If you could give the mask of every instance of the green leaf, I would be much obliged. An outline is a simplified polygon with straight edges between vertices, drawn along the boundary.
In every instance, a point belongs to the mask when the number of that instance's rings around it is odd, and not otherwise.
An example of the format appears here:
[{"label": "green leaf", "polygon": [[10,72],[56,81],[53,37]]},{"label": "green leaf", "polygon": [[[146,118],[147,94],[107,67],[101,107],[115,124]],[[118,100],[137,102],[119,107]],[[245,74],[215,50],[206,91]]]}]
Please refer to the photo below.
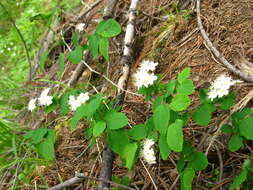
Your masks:
[{"label": "green leaf", "polygon": [[72,41],[75,47],[79,46],[78,37],[78,33],[76,32],[74,32],[72,37]]},{"label": "green leaf", "polygon": [[[89,127],[91,128],[86,128],[85,133],[85,137],[88,141],[92,136],[93,132],[93,128]],[[92,126],[96,125],[95,124],[95,121],[93,119]],[[94,122],[94,123],[93,124],[93,122]]]},{"label": "green leaf", "polygon": [[175,97],[174,96],[170,105],[171,109],[174,111],[182,111],[187,109],[191,103],[191,101],[189,97],[187,95],[183,94],[177,94]]},{"label": "green leaf", "polygon": [[98,35],[94,34],[90,36],[89,36],[88,40],[89,44],[89,46],[88,46],[90,51],[92,54],[93,58],[96,58],[98,56],[99,44],[100,39]]},{"label": "green leaf", "polygon": [[54,129],[48,129],[48,132],[45,138],[46,138],[47,141],[50,141],[54,144],[56,140],[56,134]]},{"label": "green leaf", "polygon": [[195,176],[195,172],[193,168],[189,167],[188,167],[183,171],[181,179],[182,180],[181,183],[181,190],[192,190],[192,182]]},{"label": "green leaf", "polygon": [[124,150],[124,155],[123,157],[126,161],[126,167],[130,170],[132,167],[134,163],[136,154],[137,152],[138,147],[137,143],[128,143],[130,144],[126,144]]},{"label": "green leaf", "polygon": [[41,69],[44,69],[45,68],[45,64],[48,56],[48,51],[44,51],[46,52],[43,52],[40,58],[40,65]]},{"label": "green leaf", "polygon": [[138,124],[140,125],[132,126],[134,127],[129,130],[128,131],[128,135],[135,140],[141,140],[145,138],[146,138],[147,134],[146,127],[144,124]]},{"label": "green leaf", "polygon": [[222,99],[222,103],[221,101],[220,108],[223,110],[227,110],[229,109],[234,105],[235,101],[235,93],[230,93],[230,94],[226,96],[223,98]]},{"label": "green leaf", "polygon": [[182,70],[178,75],[178,82],[181,84],[187,79],[190,77],[190,68],[186,68]]},{"label": "green leaf", "polygon": [[188,95],[189,95],[193,94],[194,90],[194,85],[192,80],[188,79],[185,80],[180,84],[177,86],[177,93]]},{"label": "green leaf", "polygon": [[204,126],[208,125],[211,120],[212,115],[212,112],[216,111],[215,110],[215,106],[212,104],[205,103],[201,105],[200,105],[193,113],[192,117],[195,122],[199,125]]},{"label": "green leaf", "polygon": [[175,80],[171,80],[170,82],[166,84],[166,92],[165,97],[167,97],[173,94],[176,86],[177,81]]},{"label": "green leaf", "polygon": [[167,130],[170,118],[170,111],[168,105],[169,104],[162,104],[160,105],[154,110],[153,119],[155,127],[161,134],[165,135]]},{"label": "green leaf", "polygon": [[100,35],[107,38],[117,36],[119,33],[120,35],[121,30],[121,26],[120,25],[116,20],[112,19],[108,19],[107,21],[103,21],[98,24],[96,28],[96,32]]},{"label": "green leaf", "polygon": [[59,66],[59,75],[61,76],[63,74],[64,70],[65,63],[64,62],[64,53],[60,53],[58,62]]},{"label": "green leaf", "polygon": [[109,47],[109,40],[106,38],[100,38],[99,41],[99,51],[106,60],[107,61],[109,61],[108,49]]},{"label": "green leaf", "polygon": [[253,140],[253,124],[252,126],[253,121],[253,117],[249,117],[244,119],[240,121],[239,122],[239,130],[241,135],[245,137],[245,138],[249,140]]},{"label": "green leaf", "polygon": [[165,135],[161,135],[159,139],[159,147],[162,159],[165,160],[167,160],[169,155],[171,151],[171,150],[168,145],[166,140],[166,136]]},{"label": "green leaf", "polygon": [[200,171],[205,169],[208,165],[208,161],[206,155],[204,153],[200,152],[194,152],[191,156],[190,154],[190,158],[191,158],[189,163],[192,168],[196,171]]},{"label": "green leaf", "polygon": [[79,44],[73,51],[69,52],[68,56],[68,60],[75,64],[79,64],[81,62],[83,55],[83,49]]},{"label": "green leaf", "polygon": [[230,185],[229,190],[233,190],[240,186],[245,180],[246,182],[248,171],[247,169],[243,169],[240,173],[234,180],[232,184]]},{"label": "green leaf", "polygon": [[167,132],[167,143],[171,150],[175,151],[176,152],[181,152],[183,148],[183,140],[184,142],[183,135],[183,131],[182,129],[183,125],[183,121],[178,119],[174,122],[174,123],[169,126]]},{"label": "green leaf", "polygon": [[161,96],[157,96],[159,97],[156,97],[153,103],[152,107],[153,113],[154,111],[157,107],[163,103],[163,98],[165,97]]},{"label": "green leaf", "polygon": [[42,141],[45,135],[47,134],[48,130],[47,128],[40,128],[36,129],[33,133],[32,139],[31,143],[36,144],[37,144]]},{"label": "green leaf", "polygon": [[252,113],[252,108],[244,108],[243,110],[236,112],[232,114],[232,118],[238,120],[242,120],[243,119],[248,115]]},{"label": "green leaf", "polygon": [[69,98],[69,94],[63,94],[60,99],[60,112],[61,116],[65,116],[69,111],[69,107],[68,102]]},{"label": "green leaf", "polygon": [[221,127],[221,131],[226,134],[234,132],[233,131],[232,126],[228,125],[229,124],[225,124]]},{"label": "green leaf", "polygon": [[128,144],[130,143],[129,139],[126,132],[123,130],[110,130],[108,131],[107,142],[108,144],[113,151],[121,156],[121,157],[124,156],[124,147]]},{"label": "green leaf", "polygon": [[93,136],[96,137],[100,136],[102,134],[106,127],[106,123],[105,122],[101,120],[101,121],[96,122],[93,128]]},{"label": "green leaf", "polygon": [[50,160],[50,161],[55,159],[54,144],[51,140],[47,140],[49,141],[44,141],[39,144],[38,147],[38,151],[39,155],[40,155],[44,158],[48,160]]},{"label": "green leaf", "polygon": [[90,118],[96,111],[99,107],[101,103],[102,99],[102,94],[97,94],[91,101],[78,107],[75,113],[73,118],[71,119],[70,126],[71,131],[75,130],[80,119],[81,120],[85,115],[88,118]]},{"label": "green leaf", "polygon": [[109,129],[113,130],[122,128],[128,124],[128,118],[125,116],[126,115],[120,112],[110,111],[106,113],[104,119],[105,120],[107,125]]},{"label": "green leaf", "polygon": [[243,138],[241,136],[237,135],[233,135],[230,139],[228,145],[228,149],[232,152],[234,152],[240,149],[240,148],[243,144]]}]

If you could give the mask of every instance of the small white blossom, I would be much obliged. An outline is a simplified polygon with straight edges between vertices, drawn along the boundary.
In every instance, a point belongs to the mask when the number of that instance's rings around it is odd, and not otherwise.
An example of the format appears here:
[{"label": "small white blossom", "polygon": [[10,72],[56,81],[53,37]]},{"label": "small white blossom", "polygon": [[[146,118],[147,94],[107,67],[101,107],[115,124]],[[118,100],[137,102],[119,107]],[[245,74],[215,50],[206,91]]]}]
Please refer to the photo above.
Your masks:
[{"label": "small white blossom", "polygon": [[89,101],[89,97],[88,92],[84,93],[79,93],[81,94],[77,97],[77,101],[78,101],[82,104],[86,102],[88,99]]},{"label": "small white blossom", "polygon": [[76,111],[77,108],[86,102],[89,98],[89,96],[87,92],[86,93],[82,93],[78,96],[77,97],[76,99],[75,96],[71,95],[73,96],[69,96],[69,99],[68,104],[70,105],[70,109],[73,111]]},{"label": "small white blossom", "polygon": [[156,159],[155,154],[153,147],[152,147],[155,143],[154,141],[150,139],[146,139],[143,143],[142,156],[147,163],[150,164],[154,164],[156,163]]},{"label": "small white blossom", "polygon": [[223,97],[224,96],[229,94],[229,91],[230,87],[237,83],[243,82],[238,80],[234,80],[230,77],[225,75],[220,75],[220,76],[216,78],[214,82],[212,84],[208,93],[208,98],[212,100],[218,97],[219,98]]},{"label": "small white blossom", "polygon": [[84,23],[80,23],[76,25],[76,29],[80,32],[82,32],[84,30],[85,24]]},{"label": "small white blossom", "polygon": [[155,71],[156,67],[158,64],[158,63],[151,61],[145,60],[143,61],[142,62],[140,68],[139,67],[140,71],[150,72],[148,71]]},{"label": "small white blossom", "polygon": [[136,81],[136,85],[138,89],[142,87],[142,86],[147,87],[148,87],[148,86],[153,84],[156,79],[157,81],[157,76],[152,73],[150,73],[142,71],[138,71],[135,75]]},{"label": "small white blossom", "polygon": [[28,104],[28,110],[32,112],[36,107],[36,104],[37,98],[34,98],[30,100]]},{"label": "small white blossom", "polygon": [[52,96],[48,96],[48,94],[50,90],[50,88],[47,88],[43,90],[39,98],[38,99],[39,105],[44,106],[48,106],[52,104],[52,101],[53,97]]}]

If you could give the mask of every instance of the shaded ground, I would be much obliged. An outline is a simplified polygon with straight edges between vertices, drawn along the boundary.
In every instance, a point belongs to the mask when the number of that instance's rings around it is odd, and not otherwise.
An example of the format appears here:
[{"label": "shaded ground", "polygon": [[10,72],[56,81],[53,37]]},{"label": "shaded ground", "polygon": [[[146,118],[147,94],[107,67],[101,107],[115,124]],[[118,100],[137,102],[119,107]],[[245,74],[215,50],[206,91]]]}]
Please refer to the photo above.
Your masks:
[{"label": "shaded ground", "polygon": [[[193,3],[184,4],[184,10],[176,10],[176,1],[160,0],[140,0],[139,13],[136,22],[137,36],[135,46],[135,60],[132,71],[133,73],[143,59],[152,59],[160,63],[159,67],[156,72],[162,74],[164,82],[175,78],[178,72],[186,67],[190,67],[192,71],[192,78],[198,90],[203,87],[207,88],[212,80],[221,73],[230,73],[221,64],[217,62],[206,47],[198,30]],[[202,2],[202,19],[210,38],[214,44],[232,64],[249,73],[251,64],[240,64],[244,62],[253,62],[253,0],[207,0]],[[101,143],[86,151],[88,143],[85,139],[85,124],[80,124],[79,128],[73,134],[68,131],[68,122],[53,122],[58,128],[58,134],[56,150],[56,162],[51,166],[40,171],[40,175],[33,175],[33,182],[40,184],[55,185],[74,176],[75,172],[82,172],[92,176],[98,176],[101,160],[99,153],[102,149]],[[232,153],[227,151],[224,145],[228,139],[224,135],[208,154],[209,165],[207,169],[199,174],[193,185],[193,189],[217,189],[221,186],[226,189],[234,176],[239,172],[243,159],[248,157],[251,152],[251,143],[239,153]],[[170,161],[161,161],[148,169],[159,189],[169,189],[177,177],[175,163],[179,155],[172,153]],[[131,124],[137,124],[146,120],[150,114],[150,106],[144,103],[143,98],[137,98],[131,95],[127,95],[123,110],[127,115]],[[119,176],[131,175],[132,183],[142,189],[153,189],[151,181],[143,166],[139,164],[130,172],[120,166],[120,161],[116,158],[113,174]],[[109,67],[99,65],[95,62],[91,64],[97,70],[101,72],[105,70],[113,81],[117,81],[119,75],[117,71],[119,67],[118,63],[120,58],[124,33],[111,41],[111,59]],[[186,137],[194,142],[196,147],[205,134],[213,132],[217,122],[219,113],[214,113],[218,117],[207,127],[201,127],[191,123],[185,129]],[[115,95],[115,89],[95,75],[87,71],[80,80],[79,85],[89,80],[93,85],[103,84],[102,91],[109,96]],[[129,6],[129,1],[120,1],[115,10],[115,17],[122,25],[124,30],[127,22],[126,14]],[[248,93],[251,87],[244,84],[236,88],[238,95],[238,101]],[[91,19],[100,18],[104,3],[90,12]],[[74,66],[68,62],[66,73],[62,80],[69,79]],[[54,65],[52,67],[48,66],[48,70],[45,75],[51,76],[55,69]],[[58,51],[51,51],[51,60],[53,64]],[[95,24],[92,19],[87,31],[93,31]],[[194,102],[193,107],[198,104],[197,92],[192,98]],[[131,77],[130,81],[129,90],[136,91]],[[208,141],[203,146],[199,147],[199,151],[205,151]],[[85,188],[88,181],[83,181]],[[172,189],[179,189],[178,184]],[[81,185],[77,185],[80,189],[84,189]],[[92,189],[91,182],[88,189]],[[65,20],[66,25],[70,24]]]}]

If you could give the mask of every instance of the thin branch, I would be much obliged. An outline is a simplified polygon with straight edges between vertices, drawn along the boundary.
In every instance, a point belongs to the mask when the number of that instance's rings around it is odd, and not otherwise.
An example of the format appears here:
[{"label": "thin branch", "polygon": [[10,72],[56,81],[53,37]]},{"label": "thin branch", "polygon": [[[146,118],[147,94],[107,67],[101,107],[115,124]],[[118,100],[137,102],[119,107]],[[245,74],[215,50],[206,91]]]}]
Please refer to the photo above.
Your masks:
[{"label": "thin branch", "polygon": [[253,82],[253,77],[245,73],[244,73],[240,70],[235,67],[230,63],[227,60],[217,49],[213,44],[209,38],[205,30],[202,22],[200,16],[200,0],[197,0],[196,8],[197,10],[197,18],[198,26],[202,36],[206,43],[206,44],[215,57],[228,69],[233,73],[237,75],[243,79],[244,80],[248,82]]},{"label": "thin branch", "polygon": [[29,80],[33,79],[32,78],[32,64],[29,53],[27,45],[23,36],[21,32],[17,26],[14,19],[12,17],[6,7],[0,2],[0,5],[7,14],[10,20],[17,32],[24,46],[26,54],[27,60],[29,64]]},{"label": "thin branch", "polygon": [[149,177],[150,178],[153,185],[155,189],[155,190],[159,190],[158,189],[153,179],[153,178],[147,168],[142,160],[141,161],[141,162]]},{"label": "thin branch", "polygon": [[53,187],[46,189],[49,190],[59,190],[64,188],[69,187],[75,184],[80,183],[85,179],[88,179],[98,181],[103,181],[110,184],[114,185],[116,187],[125,189],[130,190],[136,190],[133,188],[131,188],[127,186],[113,182],[114,181],[107,180],[100,178],[93,177],[89,176],[86,176],[82,173],[77,173],[76,172],[75,177],[74,177],[64,182]]}]

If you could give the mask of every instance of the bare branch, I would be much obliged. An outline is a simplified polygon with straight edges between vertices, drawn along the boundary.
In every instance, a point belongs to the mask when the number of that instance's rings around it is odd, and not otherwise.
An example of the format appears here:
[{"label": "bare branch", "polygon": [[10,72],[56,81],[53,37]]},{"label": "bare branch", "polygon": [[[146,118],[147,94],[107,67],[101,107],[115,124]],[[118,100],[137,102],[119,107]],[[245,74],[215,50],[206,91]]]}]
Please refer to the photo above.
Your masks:
[{"label": "bare branch", "polygon": [[240,70],[235,67],[230,63],[227,60],[217,49],[213,44],[209,38],[203,26],[200,16],[200,0],[197,0],[197,6],[196,4],[197,14],[197,18],[198,26],[202,36],[206,43],[206,44],[210,50],[219,61],[228,69],[233,73],[237,75],[243,79],[244,80],[248,82],[253,82],[253,77],[248,75],[249,74],[244,73]]}]

